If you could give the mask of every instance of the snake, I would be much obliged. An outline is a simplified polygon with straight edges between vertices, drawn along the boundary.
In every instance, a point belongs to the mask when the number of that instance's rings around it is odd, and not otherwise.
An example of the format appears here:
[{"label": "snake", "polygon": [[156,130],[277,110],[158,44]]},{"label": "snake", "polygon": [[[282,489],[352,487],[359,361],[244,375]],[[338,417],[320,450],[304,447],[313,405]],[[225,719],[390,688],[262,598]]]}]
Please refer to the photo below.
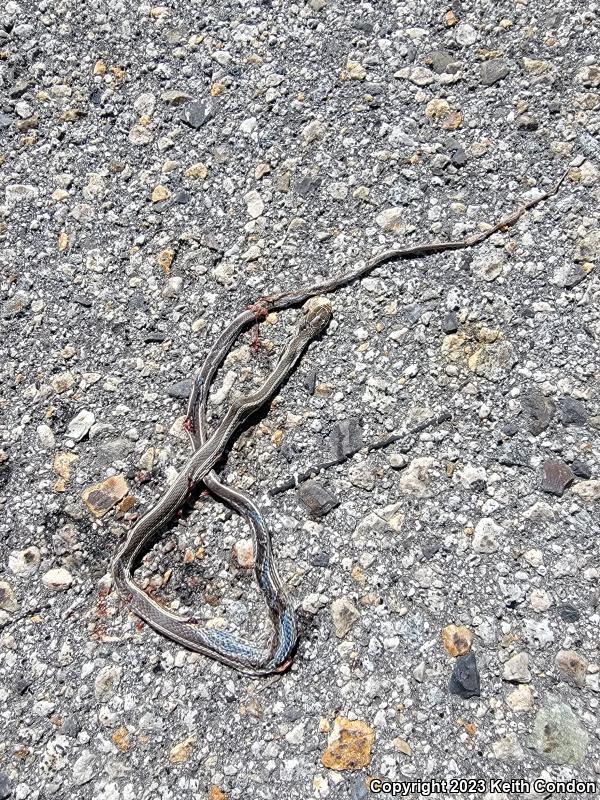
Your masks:
[{"label": "snake", "polygon": [[[336,274],[322,281],[293,290],[266,295],[239,313],[217,338],[193,382],[187,408],[186,427],[192,453],[173,482],[150,509],[140,517],[116,551],[111,566],[113,583],[132,611],[161,634],[191,650],[207,656],[249,675],[263,675],[283,671],[289,666],[298,636],[295,615],[275,567],[269,530],[258,506],[245,492],[222,483],[214,470],[235,432],[251,414],[263,406],[291,374],[308,344],[325,330],[332,316],[331,305],[323,296],[364,277],[377,267],[393,260],[405,260],[474,247],[499,232],[509,229],[529,210],[556,193],[569,173],[568,168],[550,189],[536,195],[494,224],[459,240],[425,242],[408,247],[387,249],[350,271]],[[225,630],[201,624],[196,618],[178,615],[149,596],[134,580],[133,573],[141,557],[152,541],[156,539],[199,484],[203,484],[214,495],[228,504],[249,523],[253,536],[254,574],[271,618],[272,634],[268,646],[261,647]],[[286,346],[273,370],[255,391],[234,400],[211,436],[207,435],[206,408],[210,385],[218,369],[241,332],[274,311],[283,310],[304,304],[297,331]]]},{"label": "snake", "polygon": [[[251,414],[263,406],[291,373],[308,344],[325,330],[331,318],[331,303],[317,298],[317,302],[307,305],[301,316],[297,331],[283,351],[275,367],[259,387],[246,395],[234,398],[223,418],[211,436],[207,438],[204,423],[205,389],[241,328],[247,325],[249,317],[256,319],[255,311],[244,311],[226,330],[212,349],[195,381],[188,405],[192,415],[197,408],[199,418],[191,421],[188,431],[193,451],[173,482],[154,505],[138,520],[116,552],[112,564],[113,582],[134,613],[157,631],[188,648],[252,675],[270,674],[284,667],[296,640],[296,623],[273,563],[270,540],[262,515],[251,499],[241,492],[221,484],[211,471],[223,454],[233,434]],[[255,545],[255,574],[272,616],[277,623],[274,627],[275,634],[269,648],[260,648],[228,631],[200,624],[197,619],[176,614],[143,591],[134,580],[133,573],[142,554],[164,529],[201,481],[245,516],[252,525]]]}]

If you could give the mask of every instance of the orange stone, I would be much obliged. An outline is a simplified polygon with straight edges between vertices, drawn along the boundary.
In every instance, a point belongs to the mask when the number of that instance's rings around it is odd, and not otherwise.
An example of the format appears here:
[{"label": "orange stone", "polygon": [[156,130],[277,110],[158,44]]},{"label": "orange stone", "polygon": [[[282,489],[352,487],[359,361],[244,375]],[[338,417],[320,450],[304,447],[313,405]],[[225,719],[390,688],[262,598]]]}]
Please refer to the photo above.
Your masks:
[{"label": "orange stone", "polygon": [[124,498],[128,494],[129,488],[125,479],[122,475],[110,477],[104,481],[93,485],[85,489],[82,495],[82,499],[88,508],[95,517],[101,518]]},{"label": "orange stone", "polygon": [[473,640],[473,633],[468,627],[461,626],[450,625],[443,629],[441,634],[444,647],[449,654],[454,657],[466,655],[470,650]]},{"label": "orange stone", "polygon": [[125,727],[119,727],[113,734],[111,738],[113,742],[116,746],[121,752],[127,752],[130,746],[129,733]]},{"label": "orange stone", "polygon": [[328,739],[328,746],[322,757],[322,763],[324,767],[338,771],[361,769],[370,763],[375,736],[375,730],[361,720],[351,720],[342,716],[335,718],[333,730]]},{"label": "orange stone", "polygon": [[157,261],[159,265],[165,274],[165,275],[169,275],[171,266],[174,260],[176,253],[175,249],[165,249],[160,252],[157,257]]},{"label": "orange stone", "polygon": [[216,785],[212,785],[209,790],[207,800],[228,800],[227,796],[220,787]]}]

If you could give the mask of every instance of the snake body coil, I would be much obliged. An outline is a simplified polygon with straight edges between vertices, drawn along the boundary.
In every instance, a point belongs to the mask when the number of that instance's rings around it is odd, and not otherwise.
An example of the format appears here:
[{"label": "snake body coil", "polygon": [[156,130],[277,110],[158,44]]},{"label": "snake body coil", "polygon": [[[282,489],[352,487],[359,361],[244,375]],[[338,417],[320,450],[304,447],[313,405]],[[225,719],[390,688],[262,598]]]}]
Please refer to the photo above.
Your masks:
[{"label": "snake body coil", "polygon": [[[327,301],[319,301],[306,310],[301,319],[298,331],[288,344],[274,369],[259,388],[245,396],[234,399],[223,419],[210,438],[206,439],[205,422],[205,406],[210,381],[240,330],[256,317],[254,312],[242,312],[223,334],[211,350],[201,371],[197,377],[188,403],[188,413],[192,413],[189,435],[194,451],[173,483],[152,508],[138,521],[117,551],[112,564],[112,572],[114,583],[133,611],[155,629],[186,647],[209,656],[250,674],[263,674],[275,671],[288,661],[296,640],[296,628],[294,614],[287,601],[274,565],[269,533],[260,510],[246,494],[220,483],[212,469],[223,453],[232,435],[249,416],[263,405],[290,374],[308,343],[323,331],[331,319],[331,307]],[[186,501],[192,488],[202,481],[246,518],[253,528],[255,546],[255,574],[274,623],[274,634],[269,649],[261,648],[225,631],[200,625],[195,620],[180,616],[160,605],[138,586],[133,578],[133,571],[141,555]]]}]

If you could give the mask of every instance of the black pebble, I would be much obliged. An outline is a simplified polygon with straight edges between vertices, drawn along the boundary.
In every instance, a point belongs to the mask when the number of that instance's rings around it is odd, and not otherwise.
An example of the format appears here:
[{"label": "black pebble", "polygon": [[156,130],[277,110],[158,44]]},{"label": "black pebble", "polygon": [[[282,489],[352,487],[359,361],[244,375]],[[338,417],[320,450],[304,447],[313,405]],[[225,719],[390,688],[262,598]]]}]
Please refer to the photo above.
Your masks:
[{"label": "black pebble", "polygon": [[502,433],[507,436],[511,437],[515,436],[518,432],[519,428],[518,424],[516,420],[511,420],[502,427]]},{"label": "black pebble", "polygon": [[216,104],[212,101],[195,101],[188,104],[184,109],[181,115],[182,121],[194,129],[198,129],[208,121],[214,114]]},{"label": "black pebble", "polygon": [[444,333],[449,334],[455,333],[458,329],[459,325],[458,317],[456,313],[450,310],[444,317],[441,324],[442,330]]},{"label": "black pebble", "polygon": [[330,555],[325,551],[320,551],[310,560],[310,564],[315,567],[319,567],[323,568],[328,566],[330,562]]},{"label": "black pebble", "polygon": [[480,696],[480,679],[475,658],[475,654],[471,652],[468,655],[458,658],[454,667],[449,684],[449,692],[466,699],[476,696]]},{"label": "black pebble", "polygon": [[576,607],[572,604],[567,602],[558,607],[558,612],[562,620],[568,623],[573,623],[579,620],[580,614]]},{"label": "black pebble", "polygon": [[355,453],[362,448],[363,444],[362,432],[359,419],[355,418],[350,418],[336,423],[333,428],[330,435],[330,440],[333,457],[336,458],[348,457]]},{"label": "black pebble", "polygon": [[467,156],[465,151],[461,146],[452,152],[451,157],[451,162],[454,166],[459,167],[464,166],[467,162]]},{"label": "black pebble", "polygon": [[584,462],[577,459],[572,462],[570,466],[572,471],[577,477],[585,479],[589,479],[592,474],[592,469],[590,465]]},{"label": "black pebble", "polygon": [[166,387],[166,393],[170,396],[180,399],[184,399],[189,396],[192,386],[192,379],[185,379]]},{"label": "black pebble", "polygon": [[587,420],[587,412],[584,405],[581,401],[569,396],[564,396],[559,399],[558,404],[560,413],[561,421],[564,425],[572,424],[577,425],[583,425]]}]

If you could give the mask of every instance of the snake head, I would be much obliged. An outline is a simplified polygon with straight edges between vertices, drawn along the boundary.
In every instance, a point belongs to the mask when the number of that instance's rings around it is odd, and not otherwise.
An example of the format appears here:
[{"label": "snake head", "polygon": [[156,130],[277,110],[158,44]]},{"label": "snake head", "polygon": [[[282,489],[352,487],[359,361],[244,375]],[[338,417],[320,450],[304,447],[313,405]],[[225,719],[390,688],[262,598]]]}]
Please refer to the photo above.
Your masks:
[{"label": "snake head", "polygon": [[300,330],[310,329],[312,336],[318,336],[327,326],[332,318],[332,306],[328,299],[321,297],[315,297],[308,300],[303,307],[303,316],[300,321]]}]

